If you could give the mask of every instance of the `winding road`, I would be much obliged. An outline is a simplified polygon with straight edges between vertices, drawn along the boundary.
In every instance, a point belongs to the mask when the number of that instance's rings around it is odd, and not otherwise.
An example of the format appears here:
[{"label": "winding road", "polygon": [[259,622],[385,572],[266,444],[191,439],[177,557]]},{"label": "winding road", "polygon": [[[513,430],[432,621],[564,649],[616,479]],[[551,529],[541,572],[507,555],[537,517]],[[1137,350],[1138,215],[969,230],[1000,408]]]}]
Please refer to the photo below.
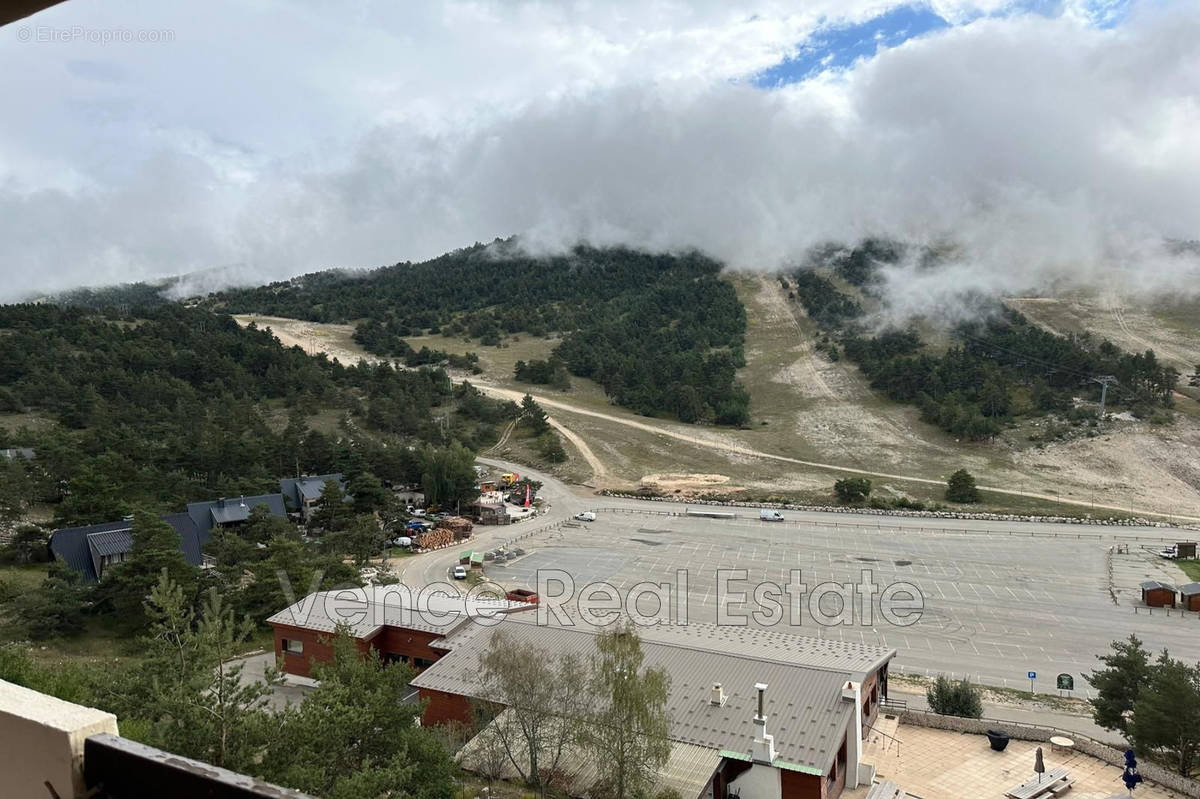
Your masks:
[{"label": "winding road", "polygon": [[[810,461],[758,450],[735,443],[709,440],[667,428],[652,425],[622,416],[579,407],[552,397],[502,388],[481,382],[473,384],[482,391],[492,396],[519,401],[528,393],[543,407],[591,417],[641,430],[721,453],[746,456],[828,471],[940,486],[945,486],[944,480],[876,471],[828,463]],[[1004,495],[1031,498],[1080,507],[1114,511],[1148,517],[1168,518],[1193,523],[1200,523],[1200,516],[1168,514],[1148,509],[1065,498],[1049,494],[990,486],[980,485],[980,490]],[[590,464],[599,460],[574,433],[567,436]],[[559,420],[549,419],[555,429],[566,430]]]},{"label": "winding road", "polygon": [[[931,485],[944,486],[944,480],[877,471],[823,462],[810,461],[755,449],[734,442],[705,439],[662,426],[652,425],[630,417],[583,408],[555,398],[504,388],[482,381],[472,383],[478,388],[489,395],[519,402],[528,393],[543,407],[594,418],[640,430],[727,455],[736,455],[843,474],[850,474]],[[997,494],[1035,499],[1086,508],[1113,511],[1147,517],[1168,518],[1189,523],[1200,523],[1200,516],[1169,514],[1145,508],[1099,503],[1022,490],[980,485],[980,489]],[[551,417],[549,421],[580,453],[595,474],[595,480],[602,481],[608,477],[607,467],[582,438],[559,419]],[[332,354],[333,344],[324,340],[314,340],[311,345],[314,349]],[[295,343],[271,328],[275,335],[285,344]],[[252,317],[236,317],[239,323],[248,324]],[[530,470],[526,467],[517,467],[526,473]],[[258,319],[268,323],[271,319]]]}]

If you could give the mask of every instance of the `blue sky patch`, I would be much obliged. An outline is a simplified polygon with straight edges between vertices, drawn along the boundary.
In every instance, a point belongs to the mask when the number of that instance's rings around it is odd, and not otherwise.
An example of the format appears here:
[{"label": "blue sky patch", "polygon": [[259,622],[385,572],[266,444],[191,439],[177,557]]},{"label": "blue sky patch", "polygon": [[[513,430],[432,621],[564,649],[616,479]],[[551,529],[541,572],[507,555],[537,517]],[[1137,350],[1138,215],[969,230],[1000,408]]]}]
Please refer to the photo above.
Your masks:
[{"label": "blue sky patch", "polygon": [[800,81],[830,69],[841,69],[851,66],[856,59],[873,56],[880,47],[894,47],[911,38],[933,31],[949,27],[949,23],[926,5],[912,5],[897,8],[859,24],[821,28],[800,45],[796,55],[756,75],[753,81],[757,86],[769,88]]},{"label": "blue sky patch", "polygon": [[[857,59],[873,57],[881,48],[894,47],[909,39],[949,27],[950,23],[923,2],[898,7],[862,23],[850,25],[828,24],[820,28],[807,40],[799,44],[796,54],[754,76],[753,83],[761,88],[771,88],[805,80],[825,71],[849,68]],[[1074,8],[1097,28],[1112,28],[1122,23],[1128,16],[1132,0],[1087,0]],[[1011,5],[994,15],[1003,17],[1024,14],[1057,17],[1064,13],[1064,0],[1016,0]]]}]

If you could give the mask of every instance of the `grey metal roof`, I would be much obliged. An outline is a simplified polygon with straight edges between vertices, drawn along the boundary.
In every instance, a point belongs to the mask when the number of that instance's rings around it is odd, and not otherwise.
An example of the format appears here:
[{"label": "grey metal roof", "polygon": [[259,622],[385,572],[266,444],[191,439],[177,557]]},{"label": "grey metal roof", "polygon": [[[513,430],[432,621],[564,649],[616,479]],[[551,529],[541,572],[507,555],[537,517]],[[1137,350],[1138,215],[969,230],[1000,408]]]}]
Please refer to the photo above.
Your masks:
[{"label": "grey metal roof", "polygon": [[127,553],[132,550],[132,533],[128,530],[116,530],[112,531],[87,533],[86,538],[94,572],[102,579],[104,571],[103,564],[104,557]]},{"label": "grey metal roof", "polygon": [[1144,591],[1148,590],[1163,589],[1175,592],[1175,587],[1162,581],[1151,580],[1140,583],[1140,588]]},{"label": "grey metal roof", "polygon": [[340,472],[322,475],[307,475],[296,478],[284,478],[279,481],[280,491],[287,502],[296,508],[300,507],[304,500],[313,501],[318,500],[323,493],[326,482],[333,480],[338,483],[343,492],[347,491],[344,477]]},{"label": "grey metal roof", "polygon": [[[757,682],[767,682],[766,703],[768,730],[774,737],[779,761],[825,772],[833,761],[855,707],[842,698],[841,690],[849,680],[859,679],[867,657],[849,651],[843,669],[835,669],[831,649],[810,641],[785,642],[777,639],[783,634],[771,633],[756,641],[762,631],[740,628],[739,645],[708,625],[692,625],[664,634],[661,628],[648,628],[643,638],[644,664],[649,667],[661,666],[671,675],[667,709],[672,721],[670,737],[675,741],[749,755],[752,747]],[[497,626],[463,625],[445,638],[450,651],[416,678],[412,686],[485,699],[479,680],[479,659],[497,630],[504,630],[522,642],[531,644],[549,653],[575,653],[585,657],[594,652],[594,636],[591,628],[540,626],[515,615]],[[727,697],[725,705],[715,706],[709,702],[713,681],[722,683]],[[785,659],[789,653],[812,657],[819,666],[810,666]],[[880,650],[878,663],[886,662],[895,651]],[[870,663],[878,662],[873,652]]]},{"label": "grey metal roof", "polygon": [[687,625],[658,625],[638,630],[643,640],[683,646],[733,652],[753,658],[797,664],[812,668],[830,669],[845,673],[868,673],[889,660],[897,653],[894,649],[845,641],[805,636],[757,628],[709,624],[691,624]]},{"label": "grey metal roof", "polygon": [[370,639],[385,626],[399,627],[444,635],[448,634],[465,621],[469,621],[468,604],[472,610],[492,609],[500,613],[530,611],[536,607],[528,603],[505,600],[479,599],[438,595],[429,597],[423,605],[418,605],[415,595],[407,595],[405,586],[381,586],[318,592],[310,595],[268,618],[266,622],[328,633],[334,633],[340,624],[347,627],[352,635],[361,639]]},{"label": "grey metal roof", "polygon": [[129,529],[88,533],[86,537],[89,547],[96,556],[105,556],[130,552],[132,543],[132,535]]},{"label": "grey metal roof", "polygon": [[211,501],[188,503],[186,512],[199,532],[201,548],[210,539],[212,526],[243,521],[249,518],[249,512],[259,505],[265,505],[273,516],[286,517],[286,510],[282,494],[276,493]]},{"label": "grey metal roof", "polygon": [[[115,554],[122,551],[128,552],[132,542],[131,520],[118,521],[80,527],[59,529],[52,533],[49,544],[51,552],[70,567],[81,573],[86,582],[96,582],[98,578],[93,559],[92,540],[105,550],[102,554]],[[202,561],[198,530],[186,513],[166,515],[162,517],[180,536],[180,545],[185,559],[190,565],[199,566]],[[122,542],[128,542],[124,549],[120,549]]]},{"label": "grey metal roof", "polygon": [[[672,789],[685,799],[696,799],[703,794],[722,759],[720,750],[674,741],[667,760],[656,771],[644,795],[656,796],[666,789]],[[567,743],[556,775],[557,787],[568,796],[586,796],[594,792],[594,788],[607,771],[609,764],[598,762],[576,744]],[[483,730],[464,745],[454,758],[466,769],[472,771],[486,771],[494,767],[483,742],[486,736],[510,728],[512,711],[506,708]],[[519,736],[510,736],[507,745],[518,763],[527,759],[527,749]],[[519,780],[520,776],[510,758],[504,758],[500,770],[500,779]]]},{"label": "grey metal roof", "polygon": [[1184,585],[1178,589],[1180,594],[1184,596],[1190,596],[1200,594],[1200,582],[1192,582]]}]

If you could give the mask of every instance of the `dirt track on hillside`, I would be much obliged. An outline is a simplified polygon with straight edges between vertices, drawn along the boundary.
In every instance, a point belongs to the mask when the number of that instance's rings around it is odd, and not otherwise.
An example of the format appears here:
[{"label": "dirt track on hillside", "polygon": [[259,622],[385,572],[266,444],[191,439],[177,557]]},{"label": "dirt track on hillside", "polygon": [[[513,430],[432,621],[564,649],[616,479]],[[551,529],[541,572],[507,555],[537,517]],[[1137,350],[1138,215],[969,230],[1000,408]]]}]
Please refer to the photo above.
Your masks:
[{"label": "dirt track on hillside", "polygon": [[[945,481],[915,476],[862,469],[821,462],[803,460],[753,449],[742,445],[689,435],[669,428],[655,426],[624,417],[574,406],[561,400],[533,394],[534,399],[544,407],[601,419],[685,442],[693,445],[728,454],[764,459],[803,467],[870,477],[913,482],[943,487]],[[1031,498],[1097,509],[1155,516],[1167,514],[1148,509],[1126,505],[1116,505],[1103,502],[1107,497],[1101,494],[1099,502],[1083,499],[1070,499],[1058,495],[981,485],[981,489],[1005,495]],[[523,396],[521,392],[480,384],[475,385],[490,394],[519,401]],[[1200,516],[1173,514],[1178,518],[1200,523]],[[1163,507],[1172,506],[1168,501]]]},{"label": "dirt track on hillside", "polygon": [[[1170,515],[1189,522],[1200,522],[1200,516],[1177,512],[1150,510],[1150,506],[1167,509],[1181,508],[1181,497],[1195,494],[1200,482],[1187,479],[1199,466],[1194,453],[1200,452],[1200,429],[1196,429],[1195,438],[1174,455],[1162,453],[1163,441],[1153,434],[1114,434],[1135,437],[1103,446],[1094,440],[1070,442],[1051,449],[1014,454],[1014,465],[1027,477],[1047,470],[1072,477],[1066,488],[1076,489],[1085,484],[1100,487],[1095,498],[1072,498],[1040,492],[982,485],[982,489],[1005,495],[1037,499],[1095,509],[1151,516]],[[731,441],[715,430],[690,428],[688,433],[664,424],[649,424],[632,417],[592,410],[556,398],[533,394],[534,398],[546,409],[595,418],[738,458],[752,458],[839,474],[854,474],[874,478],[943,486],[943,480],[796,458],[755,449]],[[363,356],[336,339],[347,334],[343,327],[276,318],[243,316],[236,319],[243,325],[252,320],[263,326],[269,326],[282,343],[310,348],[349,363]],[[558,418],[552,416],[551,424],[568,439],[595,472],[597,488],[614,480],[606,467],[582,439]],[[478,380],[472,383],[490,395],[520,402],[525,392],[502,388]],[[1112,504],[1110,492],[1119,491],[1136,496],[1137,502]],[[1090,482],[1085,470],[1081,475],[1081,460],[1095,460],[1096,482]],[[328,335],[319,335],[324,329],[333,331]],[[854,434],[861,438],[865,433],[860,429]],[[1107,485],[1100,477],[1107,476]]]}]

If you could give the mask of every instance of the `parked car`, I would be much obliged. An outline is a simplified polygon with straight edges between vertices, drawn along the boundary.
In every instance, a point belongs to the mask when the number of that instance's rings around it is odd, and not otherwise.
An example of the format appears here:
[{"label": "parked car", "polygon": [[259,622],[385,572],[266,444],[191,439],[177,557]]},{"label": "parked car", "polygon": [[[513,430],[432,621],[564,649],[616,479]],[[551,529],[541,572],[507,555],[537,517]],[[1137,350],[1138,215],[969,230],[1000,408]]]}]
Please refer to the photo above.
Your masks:
[{"label": "parked car", "polygon": [[587,522],[592,522],[596,520],[596,513],[589,511],[585,511],[575,515],[574,519]]},{"label": "parked car", "polygon": [[466,579],[467,575],[467,571],[465,567],[461,565],[456,565],[453,570],[453,578],[457,580],[461,580]]},{"label": "parked car", "polygon": [[762,509],[759,513],[759,517],[760,521],[765,521],[780,522],[785,520],[783,516],[778,510]]}]

